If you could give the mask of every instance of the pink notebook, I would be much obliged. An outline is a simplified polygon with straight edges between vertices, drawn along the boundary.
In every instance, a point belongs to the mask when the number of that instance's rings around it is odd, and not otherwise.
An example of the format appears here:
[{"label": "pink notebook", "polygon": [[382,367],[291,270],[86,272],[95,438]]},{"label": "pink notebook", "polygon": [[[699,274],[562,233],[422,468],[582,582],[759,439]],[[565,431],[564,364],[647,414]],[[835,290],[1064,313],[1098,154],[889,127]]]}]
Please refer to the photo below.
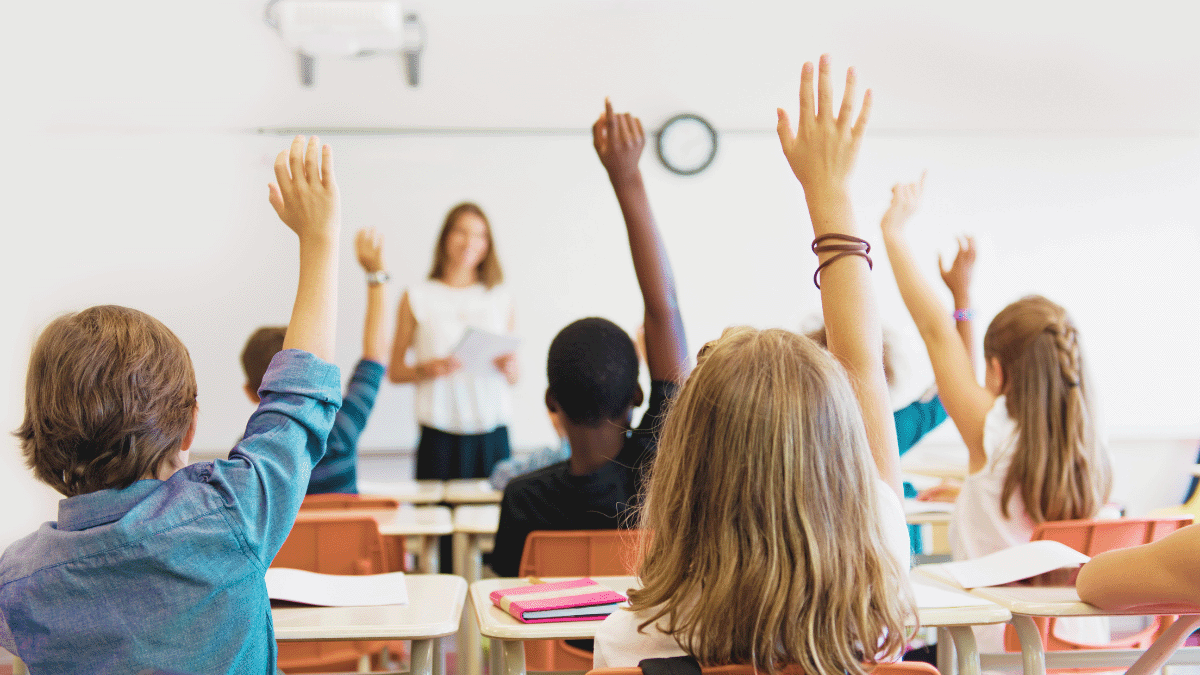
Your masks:
[{"label": "pink notebook", "polygon": [[573,580],[530,585],[498,590],[491,593],[490,598],[495,605],[525,623],[596,620],[611,614],[626,597],[587,578]]}]

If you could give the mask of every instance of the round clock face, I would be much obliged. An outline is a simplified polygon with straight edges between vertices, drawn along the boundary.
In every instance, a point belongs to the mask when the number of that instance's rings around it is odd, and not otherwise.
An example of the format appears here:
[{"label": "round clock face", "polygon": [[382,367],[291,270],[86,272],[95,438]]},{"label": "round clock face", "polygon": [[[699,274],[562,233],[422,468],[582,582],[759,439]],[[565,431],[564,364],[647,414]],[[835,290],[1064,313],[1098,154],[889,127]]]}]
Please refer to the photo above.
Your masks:
[{"label": "round clock face", "polygon": [[657,146],[659,158],[667,169],[679,175],[694,175],[708,167],[715,157],[717,149],[717,135],[715,129],[700,116],[688,113],[675,116],[667,121],[659,133]]}]

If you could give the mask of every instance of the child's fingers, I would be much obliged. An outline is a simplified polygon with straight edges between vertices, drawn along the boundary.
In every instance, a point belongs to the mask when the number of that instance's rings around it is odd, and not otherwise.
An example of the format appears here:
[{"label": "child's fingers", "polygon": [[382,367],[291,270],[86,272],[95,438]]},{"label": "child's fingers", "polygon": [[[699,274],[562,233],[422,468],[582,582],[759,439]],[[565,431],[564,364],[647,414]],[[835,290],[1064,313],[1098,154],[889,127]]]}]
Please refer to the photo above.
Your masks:
[{"label": "child's fingers", "polygon": [[643,126],[639,118],[633,116],[633,120],[636,132],[636,138],[639,140],[644,139],[645,135]]},{"label": "child's fingers", "polygon": [[[305,144],[302,136],[297,135],[293,140],[289,150],[289,155],[288,164],[292,181],[292,184],[303,181],[305,176],[303,162]],[[284,185],[281,181],[280,186]]]},{"label": "child's fingers", "polygon": [[634,137],[634,131],[630,113],[619,114],[620,130],[620,143],[624,146],[629,146]]},{"label": "child's fingers", "polygon": [[799,93],[799,116],[798,125],[805,125],[814,115],[813,88],[813,64],[807,61],[802,68],[800,92]]},{"label": "child's fingers", "polygon": [[269,202],[278,214],[282,216],[285,205],[279,186],[274,183],[269,183]]},{"label": "child's fingers", "polygon": [[791,131],[790,122],[786,112],[781,108],[777,108],[777,131],[781,145],[785,150],[791,146],[794,140],[794,136]]},{"label": "child's fingers", "polygon": [[860,110],[858,118],[852,130],[852,135],[856,140],[861,139],[870,116],[870,112],[873,98],[871,89],[867,89],[864,94],[862,106]]},{"label": "child's fingers", "polygon": [[617,126],[618,122],[614,114],[610,99],[606,96],[605,103],[605,115],[607,137],[611,143],[617,137]]},{"label": "child's fingers", "polygon": [[278,154],[274,163],[273,168],[276,177],[277,185],[274,187],[278,190],[283,186],[285,187],[290,185],[290,177],[288,165],[289,149],[284,149]]},{"label": "child's fingers", "polygon": [[606,143],[607,135],[607,121],[606,117],[603,113],[593,125],[592,130],[594,147],[598,153],[602,151]]},{"label": "child's fingers", "polygon": [[320,182],[324,187],[329,188],[335,183],[334,175],[333,156],[331,146],[324,144],[321,149],[321,173]]},{"label": "child's fingers", "polygon": [[830,74],[830,59],[827,53],[820,56],[819,65],[817,87],[818,94],[817,107],[817,116],[820,118],[827,118],[832,116],[832,86]]},{"label": "child's fingers", "polygon": [[937,257],[938,259],[938,267],[940,272],[943,277],[947,275],[949,271],[944,267],[942,254],[939,252]]},{"label": "child's fingers", "polygon": [[852,67],[847,69],[845,88],[840,110],[838,115],[837,124],[839,128],[844,129],[850,126],[850,120],[852,116],[853,108],[853,103],[856,81],[856,76],[855,69]]},{"label": "child's fingers", "polygon": [[311,184],[320,182],[320,171],[318,163],[318,151],[320,147],[318,137],[314,135],[309,138],[305,152],[304,162],[305,180]]}]

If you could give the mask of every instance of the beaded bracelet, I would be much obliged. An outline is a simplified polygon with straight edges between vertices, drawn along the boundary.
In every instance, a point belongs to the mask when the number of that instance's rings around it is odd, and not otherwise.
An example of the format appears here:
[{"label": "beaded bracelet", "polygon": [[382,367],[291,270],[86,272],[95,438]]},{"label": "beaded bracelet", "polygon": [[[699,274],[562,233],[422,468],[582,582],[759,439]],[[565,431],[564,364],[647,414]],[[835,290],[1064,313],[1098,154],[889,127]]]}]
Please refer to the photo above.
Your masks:
[{"label": "beaded bracelet", "polygon": [[[815,238],[812,243],[812,249],[815,254],[838,251],[838,253],[819,265],[814,273],[813,281],[816,287],[820,290],[819,277],[821,270],[839,259],[847,256],[858,255],[866,259],[869,269],[873,269],[873,261],[868,254],[871,249],[869,242],[857,237],[836,233],[830,233]],[[852,244],[831,244],[821,245],[822,242],[830,239],[853,242]]]},{"label": "beaded bracelet", "polygon": [[969,308],[957,309],[953,312],[953,318],[957,321],[969,321],[974,319],[975,311]]}]

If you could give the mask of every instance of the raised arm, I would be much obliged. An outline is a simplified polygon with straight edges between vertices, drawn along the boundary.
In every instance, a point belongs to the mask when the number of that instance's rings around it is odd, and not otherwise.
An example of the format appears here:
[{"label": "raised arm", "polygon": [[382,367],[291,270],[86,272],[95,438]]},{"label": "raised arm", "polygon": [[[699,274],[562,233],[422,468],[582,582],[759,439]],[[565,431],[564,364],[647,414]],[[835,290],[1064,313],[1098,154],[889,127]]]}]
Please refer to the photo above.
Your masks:
[{"label": "raised arm", "polygon": [[627,113],[615,114],[607,98],[604,112],[593,126],[594,147],[610,179],[625,220],[633,263],[645,306],[644,322],[648,369],[653,380],[681,382],[688,368],[689,358],[670,262],[656,226],[638,164],[646,140],[641,121]]},{"label": "raised arm", "polygon": [[[840,110],[834,111],[829,56],[821,56],[816,107],[813,100],[813,64],[805,63],[802,69],[798,128],[793,134],[786,112],[778,110],[778,133],[785,156],[804,189],[815,237],[830,234],[859,236],[849,197],[848,183],[869,115],[871,97],[868,89],[856,122],[853,118],[855,75],[853,68],[847,71],[845,90]],[[832,263],[821,272],[821,297],[829,351],[845,365],[861,408],[870,447],[881,478],[901,497],[902,493],[894,420],[883,365],[882,330],[870,280],[867,259],[851,254]],[[820,263],[831,259],[837,252],[821,253]]]},{"label": "raised arm", "polygon": [[1193,525],[1181,529],[1154,543],[1101,553],[1083,566],[1075,583],[1081,600],[1107,610],[1121,610],[1138,606],[1176,604],[1200,606],[1200,577],[1197,573],[1197,561],[1200,557],[1200,525]]},{"label": "raised arm", "polygon": [[298,235],[300,256],[298,289],[290,321],[284,339],[283,348],[307,351],[324,360],[331,361],[334,349],[337,302],[337,261],[340,226],[340,207],[339,194],[333,171],[332,151],[328,145],[320,146],[317,136],[311,137],[306,144],[300,135],[293,140],[289,150],[284,150],[277,156],[274,167],[277,182],[269,185],[269,201],[283,222]]},{"label": "raised arm", "polygon": [[976,249],[973,237],[967,236],[959,240],[957,253],[950,268],[945,269],[940,253],[938,257],[939,270],[944,283],[951,292],[955,308],[954,318],[959,335],[967,349],[969,361],[972,367],[972,376],[975,377],[976,359],[974,337],[974,310],[972,306],[970,288],[976,256]]},{"label": "raised arm", "polygon": [[379,277],[380,273],[386,274],[382,251],[384,237],[373,229],[360,229],[355,236],[356,252],[359,263],[368,276],[367,302],[363,334],[363,359],[385,364],[389,349],[387,333],[384,328],[383,317],[385,310],[386,298],[384,282]]},{"label": "raised arm", "polygon": [[983,447],[984,420],[996,397],[978,383],[967,347],[955,326],[954,318],[938,299],[932,287],[921,274],[904,235],[904,227],[918,206],[923,188],[923,182],[894,186],[891,205],[883,218],[881,225],[886,249],[901,296],[925,343],[934,372],[939,397],[948,415],[954,422],[969,452],[969,471],[975,472],[983,468],[986,458]]}]

